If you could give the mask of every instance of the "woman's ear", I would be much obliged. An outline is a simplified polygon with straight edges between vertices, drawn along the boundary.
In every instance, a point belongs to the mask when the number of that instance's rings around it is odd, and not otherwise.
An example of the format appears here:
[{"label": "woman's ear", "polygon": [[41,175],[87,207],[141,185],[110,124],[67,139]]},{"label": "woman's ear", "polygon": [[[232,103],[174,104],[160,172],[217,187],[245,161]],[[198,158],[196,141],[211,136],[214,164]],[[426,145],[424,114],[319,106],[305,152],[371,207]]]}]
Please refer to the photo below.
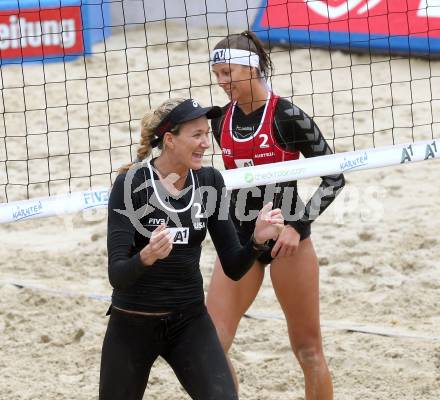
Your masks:
[{"label": "woman's ear", "polygon": [[251,71],[251,76],[253,79],[257,79],[261,78],[261,74],[259,69],[255,67],[250,67]]},{"label": "woman's ear", "polygon": [[173,150],[175,145],[174,140],[174,136],[172,133],[168,132],[167,131],[164,135],[163,140],[163,146],[172,150],[172,148]]}]

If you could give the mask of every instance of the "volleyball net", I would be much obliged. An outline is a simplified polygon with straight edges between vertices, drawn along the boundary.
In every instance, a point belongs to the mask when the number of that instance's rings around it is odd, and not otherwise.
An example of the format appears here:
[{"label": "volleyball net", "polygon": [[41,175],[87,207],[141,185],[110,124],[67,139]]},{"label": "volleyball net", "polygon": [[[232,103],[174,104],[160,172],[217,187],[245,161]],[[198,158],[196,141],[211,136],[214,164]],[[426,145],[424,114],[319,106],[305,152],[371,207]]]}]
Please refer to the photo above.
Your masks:
[{"label": "volleyball net", "polygon": [[[277,94],[292,101],[314,119],[334,151],[334,155],[222,172],[228,188],[238,188],[440,158],[440,64],[433,56],[437,55],[440,32],[440,3],[421,1],[365,1],[341,2],[337,7],[330,2],[300,0],[215,2],[179,1],[17,0],[0,4],[0,223],[73,212],[106,205],[110,186],[119,167],[134,159],[140,134],[139,123],[144,113],[172,96],[192,97],[204,104],[222,105],[228,101],[211,76],[210,55],[215,44],[226,35],[252,28],[266,44],[275,68],[268,82]],[[205,154],[205,164],[223,169],[220,148],[213,142],[211,150]],[[385,20],[389,23],[387,32],[376,32]],[[401,33],[402,25],[407,26],[407,31]],[[285,18],[294,14],[296,19]]]}]

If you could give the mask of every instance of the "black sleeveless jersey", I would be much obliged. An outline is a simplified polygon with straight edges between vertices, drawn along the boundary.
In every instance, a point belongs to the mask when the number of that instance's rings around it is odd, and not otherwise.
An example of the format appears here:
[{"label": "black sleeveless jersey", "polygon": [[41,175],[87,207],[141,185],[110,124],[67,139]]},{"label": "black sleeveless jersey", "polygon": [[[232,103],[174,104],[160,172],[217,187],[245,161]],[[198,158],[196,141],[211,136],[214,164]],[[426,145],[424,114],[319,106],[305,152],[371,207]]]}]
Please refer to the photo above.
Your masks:
[{"label": "black sleeveless jersey", "polygon": [[[248,237],[254,228],[255,219],[242,221],[242,215],[248,215],[249,211],[261,209],[263,203],[273,200],[275,206],[281,208],[286,223],[290,224],[300,233],[310,228],[310,224],[330,205],[346,183],[343,174],[334,175],[321,177],[322,182],[308,202],[304,204],[298,194],[296,181],[277,184],[258,188],[261,195],[257,197],[254,192],[246,195],[244,207],[241,203],[238,208],[234,203],[237,199],[238,190],[232,193],[231,214],[237,227]],[[331,149],[315,122],[306,113],[286,99],[280,98],[277,103],[272,124],[275,142],[283,149],[291,151],[299,151],[305,158],[333,154]],[[239,139],[244,139],[253,135],[258,130],[262,120],[265,107],[263,106],[246,115],[237,105],[232,120],[232,134]],[[226,104],[223,108],[223,116],[212,121],[212,130],[215,139],[220,146],[220,138],[224,116],[230,104]],[[237,215],[237,209],[240,209],[240,215]]]},{"label": "black sleeveless jersey", "polygon": [[[108,213],[108,239],[109,279],[113,287],[112,304],[123,309],[148,312],[167,312],[204,300],[202,277],[199,266],[202,244],[208,230],[215,246],[225,272],[229,277],[236,280],[243,276],[252,265],[259,253],[254,250],[250,241],[243,246],[240,245],[234,226],[229,217],[229,206],[221,174],[213,168],[202,168],[196,171],[190,170],[183,189],[178,196],[174,197],[163,187],[153,167],[147,162],[135,166],[126,173],[117,176],[109,198]],[[151,266],[145,266],[141,263],[139,253],[149,242],[150,233],[162,223],[166,223],[173,237],[173,249],[167,258],[157,261]]]}]

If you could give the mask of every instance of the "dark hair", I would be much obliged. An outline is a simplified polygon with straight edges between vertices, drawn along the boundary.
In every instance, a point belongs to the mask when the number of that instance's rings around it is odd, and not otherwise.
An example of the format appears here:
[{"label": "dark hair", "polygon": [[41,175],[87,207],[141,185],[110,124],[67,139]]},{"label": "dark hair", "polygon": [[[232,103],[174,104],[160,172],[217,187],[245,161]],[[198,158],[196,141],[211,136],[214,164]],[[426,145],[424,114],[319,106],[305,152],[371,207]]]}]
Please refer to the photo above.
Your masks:
[{"label": "dark hair", "polygon": [[265,50],[262,43],[252,31],[246,30],[239,34],[233,34],[229,35],[223,39],[215,45],[214,50],[219,49],[227,48],[251,51],[252,52],[256,53],[259,57],[260,70],[264,76],[268,77],[273,68],[273,64]]}]

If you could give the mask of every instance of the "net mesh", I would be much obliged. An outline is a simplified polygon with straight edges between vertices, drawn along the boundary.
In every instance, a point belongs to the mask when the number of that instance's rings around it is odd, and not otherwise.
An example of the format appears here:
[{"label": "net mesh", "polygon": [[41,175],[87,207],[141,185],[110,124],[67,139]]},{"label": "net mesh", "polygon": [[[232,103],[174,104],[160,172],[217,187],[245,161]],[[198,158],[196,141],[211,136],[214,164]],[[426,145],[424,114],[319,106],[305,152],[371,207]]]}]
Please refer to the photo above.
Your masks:
[{"label": "net mesh", "polygon": [[[29,62],[24,61],[7,63],[2,59],[0,80],[0,203],[111,185],[116,169],[134,158],[139,137],[139,122],[144,113],[171,96],[190,96],[205,104],[225,105],[228,99],[217,86],[210,72],[209,57],[214,45],[227,34],[239,32],[250,27],[252,18],[261,6],[248,2],[242,7],[226,2],[227,11],[208,10],[205,3],[191,12],[184,1],[179,14],[158,2],[157,7],[163,6],[162,18],[156,18],[150,2],[125,2],[112,1],[112,23],[102,28],[111,29],[111,34],[84,54],[72,60],[66,58]],[[358,54],[327,49],[299,48],[278,45],[268,42],[267,47],[275,68],[269,79],[274,91],[296,104],[314,119],[334,150],[338,152],[423,140],[439,137],[440,116],[440,61],[390,55]],[[214,143],[206,163],[222,168],[220,151]],[[238,14],[245,22],[239,26],[230,23]],[[134,16],[128,24],[126,17],[130,11]],[[129,7],[136,7],[135,14]]]}]

